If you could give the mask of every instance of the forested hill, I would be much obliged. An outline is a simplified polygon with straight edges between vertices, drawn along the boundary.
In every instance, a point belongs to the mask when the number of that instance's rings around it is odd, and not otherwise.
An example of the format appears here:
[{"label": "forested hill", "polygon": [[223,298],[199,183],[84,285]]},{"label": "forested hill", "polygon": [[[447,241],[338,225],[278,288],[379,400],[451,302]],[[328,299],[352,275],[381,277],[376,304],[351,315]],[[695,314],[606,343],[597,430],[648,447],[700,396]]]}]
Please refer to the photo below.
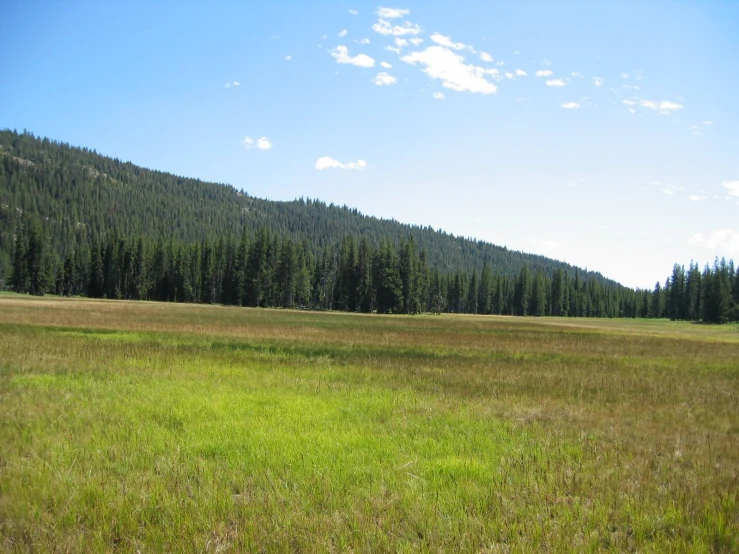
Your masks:
[{"label": "forested hill", "polygon": [[[211,183],[147,169],[99,154],[91,150],[7,130],[0,132],[0,278],[9,275],[14,234],[23,216],[38,217],[60,258],[77,246],[87,251],[93,242],[111,236],[143,236],[155,240],[169,237],[187,243],[224,236],[239,236],[245,226],[252,235],[262,228],[297,242],[307,240],[317,252],[328,246],[335,246],[347,235],[365,238],[376,247],[384,237],[396,243],[413,236],[419,250],[427,253],[429,265],[443,272],[480,269],[486,261],[499,275],[513,277],[527,264],[533,273],[540,270],[550,277],[558,268],[571,277],[577,272],[573,266],[541,256],[514,251],[487,243],[454,236],[441,231],[363,215],[356,210],[303,199],[287,202],[258,199],[224,184]],[[597,274],[580,270],[580,274],[609,285],[617,284]]]}]

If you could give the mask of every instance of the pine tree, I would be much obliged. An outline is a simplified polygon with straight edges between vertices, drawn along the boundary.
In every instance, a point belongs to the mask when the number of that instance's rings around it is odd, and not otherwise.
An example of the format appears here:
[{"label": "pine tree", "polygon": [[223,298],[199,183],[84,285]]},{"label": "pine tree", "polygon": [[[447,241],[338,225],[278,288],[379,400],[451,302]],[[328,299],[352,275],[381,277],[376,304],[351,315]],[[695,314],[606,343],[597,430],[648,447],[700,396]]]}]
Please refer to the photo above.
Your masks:
[{"label": "pine tree", "polygon": [[537,271],[533,281],[531,300],[531,305],[530,314],[536,316],[542,316],[546,315],[547,306],[546,283],[545,277],[542,271]]},{"label": "pine tree", "polygon": [[473,268],[472,274],[470,278],[467,294],[466,308],[465,309],[466,313],[474,314],[478,313],[478,282],[477,271]]},{"label": "pine tree", "polygon": [[12,284],[13,288],[16,292],[23,293],[28,292],[29,282],[28,270],[26,256],[26,245],[25,236],[22,224],[20,222],[15,234],[15,247],[14,254]]},{"label": "pine tree", "polygon": [[531,274],[528,265],[524,265],[521,270],[515,285],[514,310],[515,314],[523,316],[528,315],[531,296],[532,283],[531,280]]},{"label": "pine tree", "polygon": [[375,295],[377,312],[382,314],[387,313],[393,313],[401,310],[403,298],[402,283],[398,266],[399,264],[397,256],[389,240],[383,240],[378,251],[376,252],[373,264],[373,284],[375,288]]},{"label": "pine tree", "polygon": [[28,282],[28,292],[33,295],[41,296],[45,294],[48,283],[47,278],[48,278],[45,254],[45,248],[43,232],[39,221],[34,219],[30,223],[28,231],[28,245],[25,254]]}]

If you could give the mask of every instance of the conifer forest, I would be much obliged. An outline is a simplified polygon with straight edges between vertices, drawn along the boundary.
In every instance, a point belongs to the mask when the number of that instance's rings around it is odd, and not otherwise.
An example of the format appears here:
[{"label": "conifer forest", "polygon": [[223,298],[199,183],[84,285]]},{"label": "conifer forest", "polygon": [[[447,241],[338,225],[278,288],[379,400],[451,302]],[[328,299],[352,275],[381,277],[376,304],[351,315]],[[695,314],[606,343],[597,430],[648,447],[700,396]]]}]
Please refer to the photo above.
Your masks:
[{"label": "conifer forest", "polygon": [[716,323],[739,320],[739,276],[732,260],[717,259],[703,267],[675,265],[664,283],[657,282],[652,290],[633,290],[601,275],[541,256],[527,254],[434,230],[361,215],[357,210],[302,198],[291,203],[261,200],[227,186],[144,169],[88,150],[10,130],[0,132],[0,287],[33,295],[50,294],[99,298],[387,313],[453,313],[588,317],[665,318]]}]

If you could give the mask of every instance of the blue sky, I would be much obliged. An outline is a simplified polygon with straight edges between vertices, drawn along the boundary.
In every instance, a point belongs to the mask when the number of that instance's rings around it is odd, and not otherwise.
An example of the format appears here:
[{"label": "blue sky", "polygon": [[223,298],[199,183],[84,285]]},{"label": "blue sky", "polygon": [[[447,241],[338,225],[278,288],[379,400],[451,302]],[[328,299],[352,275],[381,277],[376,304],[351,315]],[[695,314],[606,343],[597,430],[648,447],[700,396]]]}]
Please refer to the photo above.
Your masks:
[{"label": "blue sky", "polygon": [[0,128],[24,129],[151,168],[233,185],[259,197],[288,201],[301,196],[357,207],[363,213],[431,227],[524,251],[540,253],[601,272],[630,286],[651,287],[669,274],[673,263],[708,262],[719,256],[739,258],[739,1],[408,2],[385,4],[361,2],[79,2],[5,2],[0,23]]}]

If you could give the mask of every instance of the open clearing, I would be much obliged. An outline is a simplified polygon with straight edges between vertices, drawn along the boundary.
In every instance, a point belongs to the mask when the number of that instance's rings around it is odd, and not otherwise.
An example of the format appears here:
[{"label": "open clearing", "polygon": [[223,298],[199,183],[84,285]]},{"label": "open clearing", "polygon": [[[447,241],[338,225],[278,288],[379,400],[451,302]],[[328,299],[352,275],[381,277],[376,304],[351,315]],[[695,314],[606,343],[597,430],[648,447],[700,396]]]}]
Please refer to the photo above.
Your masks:
[{"label": "open clearing", "polygon": [[89,551],[460,551],[483,552],[556,551],[739,551],[739,327],[653,321],[512,318],[484,316],[386,316],[248,309],[213,306],[4,296],[0,296],[0,551]]}]

